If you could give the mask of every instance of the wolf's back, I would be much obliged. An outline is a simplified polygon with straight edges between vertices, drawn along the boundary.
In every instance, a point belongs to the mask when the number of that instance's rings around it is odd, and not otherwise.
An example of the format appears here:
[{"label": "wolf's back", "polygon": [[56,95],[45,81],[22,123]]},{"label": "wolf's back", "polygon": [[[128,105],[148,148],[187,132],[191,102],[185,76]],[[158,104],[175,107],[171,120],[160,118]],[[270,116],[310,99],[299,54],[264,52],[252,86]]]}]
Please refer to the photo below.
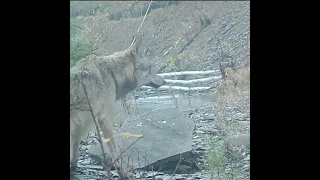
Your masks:
[{"label": "wolf's back", "polygon": [[114,80],[110,73],[107,69],[101,67],[101,63],[97,61],[98,57],[93,55],[88,57],[84,60],[78,63],[72,68],[70,70],[70,109],[75,107],[82,110],[88,110],[88,108],[87,96],[92,104],[95,102],[105,93],[110,89],[112,84],[114,84]]}]

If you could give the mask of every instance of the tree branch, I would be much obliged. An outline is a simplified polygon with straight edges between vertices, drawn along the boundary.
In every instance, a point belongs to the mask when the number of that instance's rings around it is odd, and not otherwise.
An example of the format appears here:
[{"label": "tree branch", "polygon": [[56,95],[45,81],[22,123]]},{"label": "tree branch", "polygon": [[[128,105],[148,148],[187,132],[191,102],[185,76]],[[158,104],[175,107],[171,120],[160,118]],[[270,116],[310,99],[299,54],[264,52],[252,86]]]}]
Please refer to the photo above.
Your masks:
[{"label": "tree branch", "polygon": [[180,158],[178,163],[171,177],[171,180],[173,179],[173,177],[175,174],[180,165],[182,157],[182,152],[180,155]]},{"label": "tree branch", "polygon": [[[137,35],[139,33],[140,29],[142,26],[144,22],[149,11],[151,5],[153,1],[154,0],[151,0],[149,4],[148,8],[145,14],[142,22],[140,26],[137,31]],[[135,36],[130,46],[131,47],[134,43],[136,39],[136,38]]]},{"label": "tree branch", "polygon": [[123,154],[124,153],[133,145],[139,140],[143,137],[140,137],[137,139],[131,144],[123,151],[121,151],[120,155],[112,162],[112,166]]},{"label": "tree branch", "polygon": [[107,172],[108,173],[108,177],[110,180],[112,179],[110,171],[111,168],[106,159],[105,155],[105,151],[102,143],[102,139],[100,133],[99,127],[96,121],[96,118],[93,112],[93,111],[87,92],[87,90],[83,82],[80,79],[78,74],[77,78],[79,82],[83,87],[86,98],[88,102],[89,108],[89,110],[93,118],[93,119],[97,133],[97,135],[102,152],[103,160],[104,161],[103,164],[104,168]]}]

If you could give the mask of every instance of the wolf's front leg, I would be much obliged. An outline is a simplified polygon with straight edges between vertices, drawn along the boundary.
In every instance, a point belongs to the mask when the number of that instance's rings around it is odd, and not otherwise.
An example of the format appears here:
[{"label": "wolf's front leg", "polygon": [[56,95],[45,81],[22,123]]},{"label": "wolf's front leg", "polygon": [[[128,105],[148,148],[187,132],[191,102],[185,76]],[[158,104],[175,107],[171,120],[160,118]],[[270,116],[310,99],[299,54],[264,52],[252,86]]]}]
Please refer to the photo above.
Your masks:
[{"label": "wolf's front leg", "polygon": [[[110,151],[112,159],[112,161],[115,161],[118,157],[120,154],[117,153],[116,145],[115,142],[114,137],[113,128],[112,124],[108,123],[109,121],[105,119],[100,119],[99,122],[100,126],[104,136],[104,138],[108,138],[113,137],[107,143],[107,145]],[[119,160],[117,160],[114,165],[118,171],[122,179],[130,179],[131,175],[132,174],[128,173],[126,166],[124,164],[126,163],[122,163],[122,165],[120,165]],[[121,157],[118,159],[122,159]]]},{"label": "wolf's front leg", "polygon": [[76,171],[77,169],[78,155],[78,151],[80,142],[80,138],[76,137],[72,137],[71,133],[70,135],[70,159],[71,171]]}]

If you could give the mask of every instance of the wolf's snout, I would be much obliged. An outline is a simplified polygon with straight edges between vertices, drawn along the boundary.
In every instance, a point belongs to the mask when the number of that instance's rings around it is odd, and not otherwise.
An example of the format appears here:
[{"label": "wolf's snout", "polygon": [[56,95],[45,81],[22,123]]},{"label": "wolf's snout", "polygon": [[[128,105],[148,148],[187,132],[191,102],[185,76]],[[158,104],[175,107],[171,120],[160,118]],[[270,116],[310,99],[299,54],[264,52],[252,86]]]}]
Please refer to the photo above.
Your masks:
[{"label": "wolf's snout", "polygon": [[157,75],[155,75],[151,78],[151,82],[146,86],[150,86],[154,88],[158,88],[165,84],[166,82],[164,79]]}]

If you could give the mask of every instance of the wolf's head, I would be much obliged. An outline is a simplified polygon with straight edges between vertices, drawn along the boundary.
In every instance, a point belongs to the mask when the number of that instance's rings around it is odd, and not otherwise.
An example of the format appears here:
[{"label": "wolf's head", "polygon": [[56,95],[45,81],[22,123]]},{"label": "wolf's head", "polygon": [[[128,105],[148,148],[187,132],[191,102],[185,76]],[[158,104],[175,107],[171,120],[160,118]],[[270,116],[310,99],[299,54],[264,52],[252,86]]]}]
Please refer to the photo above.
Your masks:
[{"label": "wolf's head", "polygon": [[135,66],[135,74],[137,82],[137,87],[135,88],[139,88],[144,85],[152,87],[157,88],[165,84],[166,83],[164,79],[157,75],[151,63],[145,58],[138,55],[138,47],[136,44],[133,48],[129,48],[126,52],[126,56],[130,56],[133,57]]}]

